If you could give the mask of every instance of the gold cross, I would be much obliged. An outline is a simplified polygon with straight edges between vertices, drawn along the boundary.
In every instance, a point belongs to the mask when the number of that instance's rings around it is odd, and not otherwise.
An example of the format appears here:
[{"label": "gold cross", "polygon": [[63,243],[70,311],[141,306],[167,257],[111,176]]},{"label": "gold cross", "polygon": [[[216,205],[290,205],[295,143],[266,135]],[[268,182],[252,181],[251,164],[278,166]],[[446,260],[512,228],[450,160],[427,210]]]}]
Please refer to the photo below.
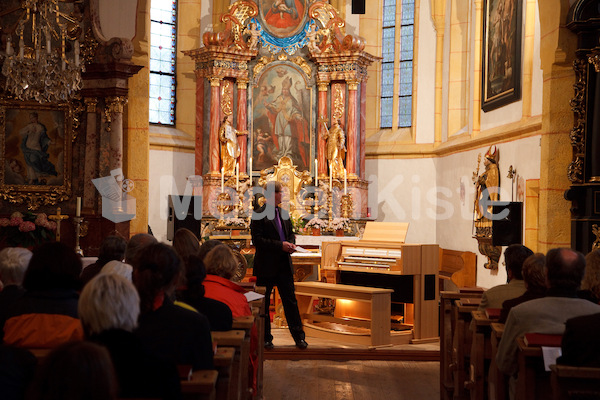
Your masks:
[{"label": "gold cross", "polygon": [[62,215],[61,212],[61,208],[57,206],[57,211],[56,215],[49,215],[48,218],[54,221],[56,221],[57,226],[56,235],[56,241],[60,243],[60,231],[61,221],[64,220],[68,219],[70,217],[67,215]]}]

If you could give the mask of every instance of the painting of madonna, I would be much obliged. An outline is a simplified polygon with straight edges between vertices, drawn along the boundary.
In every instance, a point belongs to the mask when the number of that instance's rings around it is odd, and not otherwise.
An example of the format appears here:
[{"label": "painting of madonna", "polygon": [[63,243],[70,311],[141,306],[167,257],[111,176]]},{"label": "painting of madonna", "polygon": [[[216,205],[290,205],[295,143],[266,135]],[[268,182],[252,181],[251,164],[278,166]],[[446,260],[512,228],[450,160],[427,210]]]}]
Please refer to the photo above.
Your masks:
[{"label": "painting of madonna", "polygon": [[297,33],[302,26],[305,19],[306,3],[307,0],[260,0],[261,15],[267,29],[271,33],[278,37],[282,38],[292,36]]}]

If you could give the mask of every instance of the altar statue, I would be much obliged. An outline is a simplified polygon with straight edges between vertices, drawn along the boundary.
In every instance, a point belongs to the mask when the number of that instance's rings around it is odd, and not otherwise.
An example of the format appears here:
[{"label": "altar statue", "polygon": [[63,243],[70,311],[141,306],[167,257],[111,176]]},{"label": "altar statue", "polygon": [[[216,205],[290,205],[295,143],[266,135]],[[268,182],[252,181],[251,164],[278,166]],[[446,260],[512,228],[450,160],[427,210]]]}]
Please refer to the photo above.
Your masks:
[{"label": "altar statue", "polygon": [[484,203],[488,203],[487,211],[490,215],[492,212],[492,208],[489,204],[490,201],[499,201],[499,196],[500,184],[499,179],[498,156],[498,152],[496,146],[491,146],[485,154],[484,163],[485,171],[477,177],[475,183],[476,187],[475,202],[474,207],[475,213],[474,220],[477,221],[490,220],[484,216]]},{"label": "altar statue", "polygon": [[327,158],[330,167],[330,171],[334,178],[338,178],[340,179],[344,177],[344,160],[346,151],[345,140],[345,134],[339,123],[339,120],[335,119],[331,128],[325,133],[323,137],[327,142]]},{"label": "altar statue", "polygon": [[240,155],[240,151],[237,140],[237,136],[245,135],[245,132],[234,129],[232,125],[231,115],[226,115],[221,125],[219,132],[219,138],[221,145],[221,160],[225,175],[235,175],[235,168],[237,160]]}]

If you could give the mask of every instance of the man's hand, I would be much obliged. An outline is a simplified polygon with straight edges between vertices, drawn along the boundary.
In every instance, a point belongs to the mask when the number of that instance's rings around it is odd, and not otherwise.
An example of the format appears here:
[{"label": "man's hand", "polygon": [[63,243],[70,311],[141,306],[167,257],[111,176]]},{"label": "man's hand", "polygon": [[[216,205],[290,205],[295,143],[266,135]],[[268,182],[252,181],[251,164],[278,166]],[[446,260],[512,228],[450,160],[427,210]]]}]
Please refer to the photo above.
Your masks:
[{"label": "man's hand", "polygon": [[282,243],[282,248],[284,252],[290,253],[294,253],[296,250],[296,245],[292,243],[285,241],[283,242]]}]

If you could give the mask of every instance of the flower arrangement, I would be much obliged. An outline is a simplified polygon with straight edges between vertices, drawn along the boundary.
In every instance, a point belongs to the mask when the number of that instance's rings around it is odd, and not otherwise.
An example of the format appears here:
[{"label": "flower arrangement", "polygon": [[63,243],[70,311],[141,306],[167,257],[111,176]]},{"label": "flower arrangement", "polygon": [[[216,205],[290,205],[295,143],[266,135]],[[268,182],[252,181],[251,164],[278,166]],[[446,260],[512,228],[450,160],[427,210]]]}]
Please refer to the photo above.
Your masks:
[{"label": "flower arrangement", "polygon": [[303,231],[305,227],[306,223],[306,219],[305,221],[302,216],[297,216],[291,215],[291,221],[293,228],[294,233],[299,233]]},{"label": "flower arrangement", "polygon": [[305,226],[307,228],[321,229],[326,229],[327,227],[327,221],[317,217],[314,217],[308,221]]},{"label": "flower arrangement", "polygon": [[229,227],[233,227],[245,229],[247,226],[246,220],[240,218],[234,217],[236,218],[226,218],[224,222],[224,226]]},{"label": "flower arrangement", "polygon": [[11,215],[10,219],[6,218],[0,218],[0,241],[5,242],[8,246],[15,247],[29,247],[37,245],[41,243],[55,239],[55,233],[57,226],[56,222],[48,220],[47,215],[43,213],[35,214],[28,212],[24,214],[16,212]]},{"label": "flower arrangement", "polygon": [[330,223],[330,229],[334,231],[341,230],[347,230],[350,226],[350,220],[347,218],[341,218],[337,217],[339,218],[333,218]]}]

